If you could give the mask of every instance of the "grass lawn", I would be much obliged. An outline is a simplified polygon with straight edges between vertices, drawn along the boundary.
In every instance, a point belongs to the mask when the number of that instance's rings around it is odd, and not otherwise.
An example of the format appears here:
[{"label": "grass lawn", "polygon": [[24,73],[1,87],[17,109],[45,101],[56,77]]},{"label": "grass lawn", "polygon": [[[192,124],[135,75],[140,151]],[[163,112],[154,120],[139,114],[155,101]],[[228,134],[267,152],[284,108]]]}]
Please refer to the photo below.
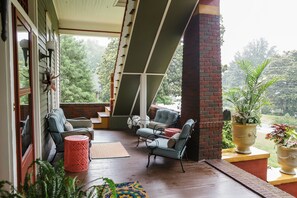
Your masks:
[{"label": "grass lawn", "polygon": [[258,132],[257,135],[256,142],[253,146],[259,149],[266,151],[270,153],[270,158],[268,160],[268,165],[272,167],[279,167],[279,166],[277,162],[277,157],[275,143],[269,140],[265,139],[265,134],[263,133]]},{"label": "grass lawn", "polygon": [[[265,138],[265,134],[263,133],[257,132],[256,144],[255,142],[254,146],[262,150],[264,150],[270,153],[270,157],[268,162],[269,166],[274,167],[279,167],[277,160],[276,147],[274,142],[269,140],[266,140]],[[261,120],[262,124],[273,125],[271,124],[277,123],[281,123],[286,124],[297,127],[297,119],[293,117],[288,115],[282,116],[268,115],[264,115],[263,113]]]}]

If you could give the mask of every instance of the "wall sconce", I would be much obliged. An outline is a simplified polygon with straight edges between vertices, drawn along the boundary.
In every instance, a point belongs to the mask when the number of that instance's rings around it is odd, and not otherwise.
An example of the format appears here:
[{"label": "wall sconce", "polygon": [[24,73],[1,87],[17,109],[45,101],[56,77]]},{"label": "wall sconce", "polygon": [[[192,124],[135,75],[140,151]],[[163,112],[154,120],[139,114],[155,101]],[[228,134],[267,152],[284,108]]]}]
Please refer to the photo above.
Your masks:
[{"label": "wall sconce", "polygon": [[51,62],[52,52],[54,51],[55,47],[55,41],[48,41],[46,44],[46,48],[49,52],[49,55],[46,55],[39,51],[39,61],[41,61],[41,59],[45,58],[49,58],[49,67],[51,67]]},{"label": "wall sconce", "polygon": [[27,60],[29,48],[29,40],[27,39],[22,39],[19,44],[20,44],[21,49],[22,47],[25,64],[26,67],[27,65]]}]

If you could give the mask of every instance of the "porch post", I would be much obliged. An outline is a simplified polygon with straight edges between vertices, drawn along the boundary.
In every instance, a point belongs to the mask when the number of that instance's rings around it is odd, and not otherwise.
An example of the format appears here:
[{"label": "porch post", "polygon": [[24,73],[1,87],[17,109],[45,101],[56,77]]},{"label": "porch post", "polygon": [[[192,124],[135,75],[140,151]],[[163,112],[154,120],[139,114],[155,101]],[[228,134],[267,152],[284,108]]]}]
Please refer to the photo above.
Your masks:
[{"label": "porch post", "polygon": [[145,74],[141,74],[140,79],[140,116],[142,121],[140,122],[144,125],[146,123],[145,118],[146,120],[147,110],[147,75]]},{"label": "porch post", "polygon": [[[14,95],[13,76],[14,72],[13,67],[13,49],[12,30],[11,3],[12,2],[8,1],[8,11],[7,16],[8,20],[7,25],[7,31],[8,39],[4,42],[0,39],[0,82],[0,96],[1,100],[0,105],[0,124],[1,128],[0,149],[0,180],[7,180],[11,182],[17,187],[17,174],[16,151],[16,136],[14,106]],[[1,26],[1,20],[0,22],[0,28]]]},{"label": "porch post", "polygon": [[200,0],[199,4],[188,26],[184,36],[183,72],[182,83],[182,95],[181,122],[183,123],[190,118],[196,119],[197,121],[193,135],[189,142],[187,151],[190,158],[194,160],[209,159],[221,159],[221,137],[223,121],[222,120],[222,99],[221,76],[220,38],[220,25],[219,4],[219,0]]}]

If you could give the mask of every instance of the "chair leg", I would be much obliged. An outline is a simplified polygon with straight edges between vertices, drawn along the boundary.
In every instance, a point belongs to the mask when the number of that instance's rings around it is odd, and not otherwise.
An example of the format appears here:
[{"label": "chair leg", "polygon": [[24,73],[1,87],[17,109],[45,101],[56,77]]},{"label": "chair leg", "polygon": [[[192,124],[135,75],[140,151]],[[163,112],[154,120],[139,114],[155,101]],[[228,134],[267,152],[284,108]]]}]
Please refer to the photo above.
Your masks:
[{"label": "chair leg", "polygon": [[186,150],[185,152],[185,156],[187,161],[188,161],[188,156]]},{"label": "chair leg", "polygon": [[150,158],[151,154],[148,154],[148,162],[146,167],[148,168],[150,163]]},{"label": "chair leg", "polygon": [[182,169],[183,173],[185,173],[185,171],[182,163],[182,159],[181,157],[180,162]]},{"label": "chair leg", "polygon": [[138,136],[138,142],[136,146],[137,148],[139,146],[140,140],[140,136]]}]

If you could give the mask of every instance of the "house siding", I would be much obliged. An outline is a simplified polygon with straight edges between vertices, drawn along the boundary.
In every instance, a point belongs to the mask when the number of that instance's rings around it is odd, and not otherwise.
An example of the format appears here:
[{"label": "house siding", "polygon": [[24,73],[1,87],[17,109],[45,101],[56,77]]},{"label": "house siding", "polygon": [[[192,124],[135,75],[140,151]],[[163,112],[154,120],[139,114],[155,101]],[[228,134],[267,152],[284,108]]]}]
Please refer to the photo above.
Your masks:
[{"label": "house siding", "polygon": [[[42,53],[47,54],[46,46],[45,45],[47,40],[46,25],[46,12],[48,12],[52,25],[52,30],[58,33],[58,21],[56,13],[54,7],[53,2],[49,0],[38,0],[38,27],[39,35],[38,39],[39,45],[39,49]],[[41,143],[43,146],[42,155],[42,159],[47,159],[50,153],[50,151],[53,145],[53,141],[51,139],[50,134],[46,131],[47,126],[45,118],[48,112],[50,112],[52,105],[50,104],[54,101],[51,101],[51,93],[44,92],[45,86],[44,84],[40,83],[40,114],[41,132],[42,136]],[[39,63],[40,76],[39,79],[41,83],[43,77],[42,73],[44,72],[47,65],[47,59],[42,59]],[[55,57],[53,52],[52,65],[55,65],[55,61],[60,57]],[[53,40],[53,33],[52,38]]]}]

